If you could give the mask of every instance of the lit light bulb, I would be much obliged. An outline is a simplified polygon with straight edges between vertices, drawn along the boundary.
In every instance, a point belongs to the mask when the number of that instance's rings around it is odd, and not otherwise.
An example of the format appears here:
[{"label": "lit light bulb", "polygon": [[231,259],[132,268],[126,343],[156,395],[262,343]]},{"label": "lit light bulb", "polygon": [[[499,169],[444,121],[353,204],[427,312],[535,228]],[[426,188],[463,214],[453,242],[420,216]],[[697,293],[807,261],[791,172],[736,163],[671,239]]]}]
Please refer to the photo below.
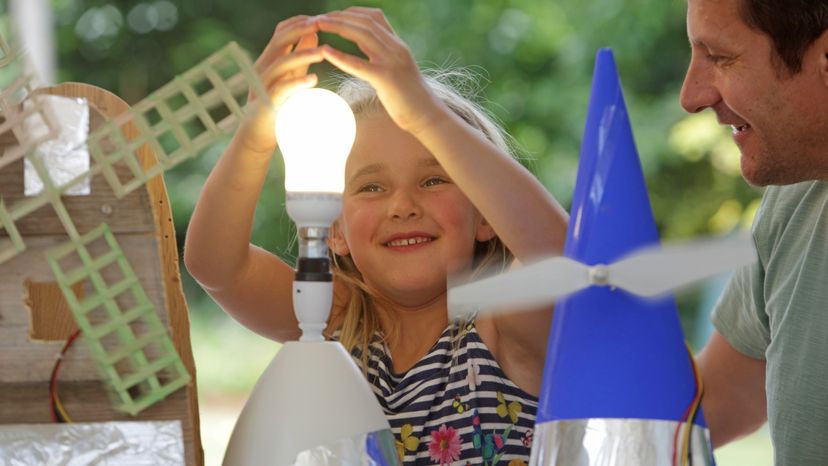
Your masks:
[{"label": "lit light bulb", "polygon": [[345,164],[355,137],[355,119],[349,106],[339,95],[324,89],[312,88],[298,91],[289,97],[278,110],[275,121],[275,130],[278,144],[284,160],[285,172],[286,207],[288,215],[296,224],[301,234],[305,228],[327,228],[337,217],[341,209],[341,194],[344,190],[344,178]]},{"label": "lit light bulb", "polygon": [[315,192],[342,193],[344,189],[344,172],[345,162],[353,144],[356,128],[354,116],[348,104],[335,93],[321,88],[312,88],[298,91],[291,96],[287,100],[278,110],[275,125],[276,136],[285,164],[285,189],[289,192]]}]

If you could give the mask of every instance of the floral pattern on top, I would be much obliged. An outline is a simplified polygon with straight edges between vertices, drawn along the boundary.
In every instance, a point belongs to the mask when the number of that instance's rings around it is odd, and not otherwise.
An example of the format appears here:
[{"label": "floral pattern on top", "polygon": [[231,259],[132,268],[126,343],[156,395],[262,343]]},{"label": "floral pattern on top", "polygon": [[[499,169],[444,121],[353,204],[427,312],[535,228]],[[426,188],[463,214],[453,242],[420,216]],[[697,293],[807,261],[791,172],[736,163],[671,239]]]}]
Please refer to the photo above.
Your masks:
[{"label": "floral pattern on top", "polygon": [[[528,463],[537,406],[537,398],[523,391],[507,377],[471,323],[462,327],[450,324],[424,357],[404,373],[395,373],[388,346],[378,337],[371,346],[366,371],[368,379],[394,433],[396,450],[404,466],[466,465],[479,466],[524,466]],[[359,351],[354,351],[354,359],[360,365]]]},{"label": "floral pattern on top", "polygon": [[401,428],[400,439],[396,441],[397,451],[401,462],[404,458],[406,451],[412,452],[416,452],[420,444],[419,438],[412,435],[413,429],[412,424],[404,424]]},{"label": "floral pattern on top", "polygon": [[431,436],[432,440],[429,445],[429,453],[430,457],[433,461],[437,461],[441,465],[448,465],[453,461],[459,459],[460,451],[460,441],[458,433],[453,427],[447,427],[443,423],[437,431],[432,431]]}]

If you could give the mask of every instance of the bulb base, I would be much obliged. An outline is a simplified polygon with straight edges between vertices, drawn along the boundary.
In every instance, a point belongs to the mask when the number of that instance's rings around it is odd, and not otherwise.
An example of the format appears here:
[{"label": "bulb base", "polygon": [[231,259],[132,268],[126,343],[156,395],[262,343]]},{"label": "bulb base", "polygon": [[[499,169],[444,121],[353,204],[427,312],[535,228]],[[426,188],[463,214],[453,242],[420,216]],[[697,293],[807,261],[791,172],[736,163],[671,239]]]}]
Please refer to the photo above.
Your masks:
[{"label": "bulb base", "polygon": [[332,282],[332,275],[330,271],[330,263],[328,257],[300,257],[297,262],[297,265],[294,277],[294,281],[311,282]]},{"label": "bulb base", "polygon": [[298,229],[309,227],[317,227],[328,228],[336,219],[341,211],[342,197],[341,193],[321,192],[289,192],[286,193],[286,209],[289,216],[294,222]]},{"label": "bulb base", "polygon": [[327,258],[328,249],[327,245],[328,227],[301,227],[297,229],[297,233],[299,244],[299,252],[300,262],[302,258]]}]

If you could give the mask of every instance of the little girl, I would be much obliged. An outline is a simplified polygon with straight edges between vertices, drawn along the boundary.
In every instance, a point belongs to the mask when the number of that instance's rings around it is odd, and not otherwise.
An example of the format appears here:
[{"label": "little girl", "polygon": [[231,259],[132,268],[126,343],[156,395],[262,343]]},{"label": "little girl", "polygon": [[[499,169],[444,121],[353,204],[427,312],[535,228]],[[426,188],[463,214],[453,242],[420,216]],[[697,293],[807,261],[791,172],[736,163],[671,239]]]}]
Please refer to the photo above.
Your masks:
[{"label": "little girl", "polygon": [[[380,10],[356,7],[315,17],[298,16],[281,22],[256,64],[277,108],[293,90],[315,86],[317,77],[307,73],[308,65],[326,60],[356,78],[345,81],[338,92],[349,102],[357,119],[357,136],[346,167],[342,214],[332,227],[329,241],[334,267],[334,302],[327,328],[328,335],[342,342],[365,372],[390,423],[404,464],[518,465],[527,463],[552,312],[549,308],[449,323],[446,306],[447,276],[464,272],[499,272],[519,261],[561,254],[568,216],[539,182],[510,155],[501,130],[484,113],[445,84],[421,74],[408,48],[396,35]],[[243,123],[207,180],[188,228],[184,259],[190,273],[227,312],[254,331],[282,342],[301,335],[291,305],[293,269],[274,255],[249,243],[255,207],[275,145],[272,109],[265,109],[255,118]],[[367,60],[318,44],[319,31],[337,34],[357,44]]]}]

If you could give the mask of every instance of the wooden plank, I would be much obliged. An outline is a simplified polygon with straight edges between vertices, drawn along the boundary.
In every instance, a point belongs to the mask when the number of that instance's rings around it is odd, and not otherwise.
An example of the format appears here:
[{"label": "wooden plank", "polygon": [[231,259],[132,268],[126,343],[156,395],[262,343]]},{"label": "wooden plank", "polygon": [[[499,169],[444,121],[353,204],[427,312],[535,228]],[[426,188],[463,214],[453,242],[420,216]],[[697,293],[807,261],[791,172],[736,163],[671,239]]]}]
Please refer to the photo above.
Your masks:
[{"label": "wooden plank", "polygon": [[[48,380],[57,355],[60,351],[65,341],[46,342],[29,340],[27,336],[28,326],[4,326],[0,326],[0,341],[4,342],[0,348],[0,387],[6,384],[33,383],[42,383]],[[61,380],[101,380],[101,375],[82,337],[75,342],[64,359],[61,370]]]}]

